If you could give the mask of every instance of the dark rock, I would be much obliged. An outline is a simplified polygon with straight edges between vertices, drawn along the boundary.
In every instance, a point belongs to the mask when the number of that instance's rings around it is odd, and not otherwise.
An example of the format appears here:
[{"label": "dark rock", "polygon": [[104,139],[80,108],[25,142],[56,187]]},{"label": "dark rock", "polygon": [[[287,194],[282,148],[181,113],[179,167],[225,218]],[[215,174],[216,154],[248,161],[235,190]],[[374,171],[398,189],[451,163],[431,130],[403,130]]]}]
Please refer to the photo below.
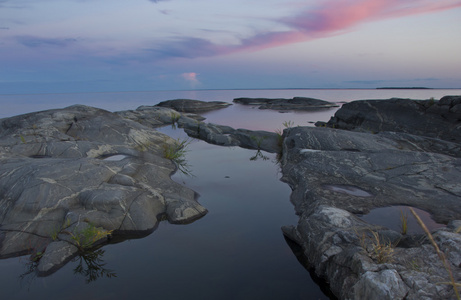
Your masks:
[{"label": "dark rock", "polygon": [[312,98],[302,97],[295,97],[291,99],[277,98],[272,99],[266,98],[237,98],[232,101],[239,104],[248,105],[252,105],[259,106],[259,109],[287,110],[314,110],[330,108],[339,106],[337,104],[322,100]]},{"label": "dark rock", "polygon": [[[188,223],[204,215],[208,211],[196,202],[195,192],[171,180],[170,176],[176,169],[176,164],[163,157],[164,148],[174,144],[173,139],[141,124],[104,110],[83,106],[74,106],[66,108],[33,113],[0,120],[0,236],[0,259],[29,253],[33,255],[46,248],[38,265],[39,275],[46,275],[56,270],[80,251],[65,232],[76,234],[92,225],[102,232],[112,231],[121,237],[152,232],[164,214],[171,223]],[[105,241],[108,236],[103,234],[94,244]]]},{"label": "dark rock", "polygon": [[266,151],[272,153],[279,153],[281,150],[280,142],[282,138],[274,132],[260,131],[254,131],[243,129],[235,129],[228,126],[224,126],[210,123],[203,123],[179,122],[179,124],[189,136],[203,140],[209,143],[224,146],[239,146],[243,148]]},{"label": "dark rock", "polygon": [[461,142],[461,113],[458,106],[461,98],[461,96],[445,96],[440,101],[430,100],[416,100],[395,98],[384,100],[366,100],[354,101],[343,105],[335,114],[325,126],[333,128],[371,132],[375,133],[384,131],[403,132],[455,142]]},{"label": "dark rock", "polygon": [[185,99],[176,99],[172,100],[168,100],[159,103],[155,106],[171,108],[179,112],[195,113],[199,113],[224,108],[229,106],[233,104],[225,102],[217,101],[209,101],[209,102],[197,100]]}]

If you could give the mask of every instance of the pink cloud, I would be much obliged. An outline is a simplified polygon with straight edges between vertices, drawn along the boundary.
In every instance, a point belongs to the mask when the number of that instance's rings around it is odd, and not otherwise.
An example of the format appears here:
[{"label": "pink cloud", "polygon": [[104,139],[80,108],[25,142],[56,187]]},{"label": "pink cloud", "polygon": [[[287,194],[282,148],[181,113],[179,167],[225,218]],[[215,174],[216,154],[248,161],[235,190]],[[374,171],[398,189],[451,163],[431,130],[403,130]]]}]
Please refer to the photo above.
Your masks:
[{"label": "pink cloud", "polygon": [[[202,38],[183,38],[167,44],[161,45],[160,49],[154,49],[160,57],[182,57],[186,58],[207,57],[245,51],[256,51],[269,48],[312,40],[340,34],[350,31],[366,23],[381,20],[435,12],[461,7],[461,0],[329,0],[323,1],[319,0],[317,6],[301,7],[298,14],[290,17],[286,17],[275,21],[287,26],[288,30],[263,32],[241,40],[238,45],[219,45]],[[192,77],[187,80],[194,82],[196,78]]]},{"label": "pink cloud", "polygon": [[331,1],[324,2],[314,9],[307,9],[296,16],[292,18],[285,18],[280,21],[289,26],[294,30],[304,32],[306,38],[313,38],[340,32],[347,30],[353,27],[367,22],[379,20],[433,12],[461,7],[461,1],[445,0],[440,0],[436,1],[418,0],[351,0]]},{"label": "pink cloud", "polygon": [[184,79],[193,87],[195,87],[200,84],[200,82],[197,77],[198,75],[199,74],[194,72],[191,72],[187,73],[182,73],[181,76]]},{"label": "pink cloud", "polygon": [[330,0],[328,1],[319,1],[320,4],[314,8],[310,7],[303,10],[297,15],[291,17],[278,20],[280,22],[288,26],[291,30],[280,32],[270,32],[259,34],[241,41],[241,45],[236,47],[232,50],[227,52],[232,52],[248,50],[258,50],[295,43],[308,41],[313,39],[326,37],[343,33],[368,22],[376,21],[413,15],[429,13],[461,7],[461,0],[439,0],[435,1],[431,0]]}]

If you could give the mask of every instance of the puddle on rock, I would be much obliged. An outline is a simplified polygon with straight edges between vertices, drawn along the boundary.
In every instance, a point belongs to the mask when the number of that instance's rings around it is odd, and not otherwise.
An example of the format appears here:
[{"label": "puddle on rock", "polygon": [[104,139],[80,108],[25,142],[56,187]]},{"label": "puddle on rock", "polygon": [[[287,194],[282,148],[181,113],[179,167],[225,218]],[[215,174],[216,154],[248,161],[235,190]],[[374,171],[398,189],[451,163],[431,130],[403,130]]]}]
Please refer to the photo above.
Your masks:
[{"label": "puddle on rock", "polygon": [[357,187],[358,186],[348,185],[323,185],[324,188],[332,191],[335,192],[347,194],[360,197],[369,197],[373,196],[372,194]]},{"label": "puddle on rock", "polygon": [[431,217],[430,213],[414,207],[408,206],[391,206],[387,207],[384,207],[373,209],[368,214],[358,217],[371,224],[383,226],[400,233],[402,232],[402,215],[406,216],[407,222],[407,234],[423,234],[424,232],[420,225],[417,222],[415,218],[410,211],[409,208],[413,208],[430,231],[432,231],[438,228],[445,227],[446,225],[435,222]]}]

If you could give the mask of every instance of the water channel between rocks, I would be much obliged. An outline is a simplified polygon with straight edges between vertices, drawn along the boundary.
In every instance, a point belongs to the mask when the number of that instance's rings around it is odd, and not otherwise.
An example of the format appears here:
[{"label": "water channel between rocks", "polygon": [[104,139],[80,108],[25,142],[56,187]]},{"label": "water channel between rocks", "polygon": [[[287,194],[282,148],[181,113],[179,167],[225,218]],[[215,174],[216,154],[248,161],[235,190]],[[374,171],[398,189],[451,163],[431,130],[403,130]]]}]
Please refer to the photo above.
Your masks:
[{"label": "water channel between rocks", "polygon": [[[29,266],[27,257],[3,260],[0,281],[5,299],[25,299],[33,295],[33,299],[49,299],[50,295],[57,299],[126,299],[132,297],[139,299],[155,298],[166,299],[328,299],[299,262],[285,240],[280,228],[284,225],[295,225],[298,220],[289,201],[290,187],[279,180],[280,176],[275,154],[263,153],[264,158],[260,157],[256,160],[250,160],[257,151],[233,147],[220,147],[194,139],[188,147],[187,158],[193,177],[178,172],[172,177],[178,182],[187,186],[200,194],[198,201],[210,211],[205,217],[187,225],[173,225],[162,221],[154,233],[144,238],[125,241],[104,246],[103,267],[118,275],[112,278],[101,278],[85,284],[87,277],[73,273],[79,262],[71,262],[49,277],[37,278],[30,274],[21,278]],[[181,129],[173,130],[169,126],[158,130],[175,138],[187,138]]]},{"label": "water channel between rocks", "polygon": [[[257,152],[236,147],[219,147],[195,140],[190,143],[187,159],[193,178],[177,172],[173,179],[201,194],[198,200],[210,212],[204,217],[188,225],[173,225],[162,221],[156,230],[146,237],[124,241],[103,246],[104,252],[100,266],[115,273],[116,277],[101,277],[87,284],[85,274],[75,274],[79,261],[70,262],[51,276],[45,277],[35,277],[33,272],[29,273],[31,265],[27,256],[0,260],[0,279],[1,299],[202,299],[327,299],[305,269],[297,260],[284,238],[280,228],[284,225],[295,225],[299,222],[289,198],[291,190],[288,185],[281,182],[275,154],[264,154],[256,160],[250,160]],[[206,121],[246,129],[272,131],[283,128],[283,121],[293,121],[295,125],[307,126],[308,122],[327,121],[336,110],[329,110],[310,113],[281,113],[234,105],[226,109],[206,114]],[[87,95],[87,103],[81,99],[81,95],[48,95],[44,98],[32,95],[4,97],[14,107],[9,111],[3,111],[4,117],[32,109],[45,109],[44,104],[59,107],[79,103],[93,105],[104,108],[118,106],[118,110],[136,108],[135,104],[129,101],[134,94]],[[372,98],[390,98],[389,91],[270,91],[270,97],[311,96],[329,100]],[[164,95],[160,93],[154,94],[163,99],[192,98],[208,100],[226,100],[242,95],[242,91],[222,92],[187,92]],[[161,131],[175,138],[185,136],[181,129],[177,130],[165,127]],[[405,91],[404,96],[415,98],[439,97],[424,91],[423,97],[413,91]],[[250,96],[268,97],[268,91],[251,91]],[[104,96],[111,100],[95,104],[93,98],[100,99]],[[137,95],[151,99],[152,93]],[[106,159],[119,160],[124,157],[118,156]],[[151,104],[140,98],[140,104]],[[448,92],[434,91],[444,96]],[[113,101],[114,97],[120,97],[120,101]]]}]

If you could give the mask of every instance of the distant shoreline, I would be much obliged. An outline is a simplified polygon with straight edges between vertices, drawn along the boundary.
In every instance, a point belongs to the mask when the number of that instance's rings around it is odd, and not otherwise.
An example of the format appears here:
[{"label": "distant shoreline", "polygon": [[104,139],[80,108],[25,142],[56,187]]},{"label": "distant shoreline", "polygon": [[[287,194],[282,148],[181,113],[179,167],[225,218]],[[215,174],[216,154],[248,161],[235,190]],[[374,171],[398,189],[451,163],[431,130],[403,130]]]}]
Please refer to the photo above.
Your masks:
[{"label": "distant shoreline", "polygon": [[434,88],[422,87],[379,87],[377,88],[375,89],[432,89]]}]

